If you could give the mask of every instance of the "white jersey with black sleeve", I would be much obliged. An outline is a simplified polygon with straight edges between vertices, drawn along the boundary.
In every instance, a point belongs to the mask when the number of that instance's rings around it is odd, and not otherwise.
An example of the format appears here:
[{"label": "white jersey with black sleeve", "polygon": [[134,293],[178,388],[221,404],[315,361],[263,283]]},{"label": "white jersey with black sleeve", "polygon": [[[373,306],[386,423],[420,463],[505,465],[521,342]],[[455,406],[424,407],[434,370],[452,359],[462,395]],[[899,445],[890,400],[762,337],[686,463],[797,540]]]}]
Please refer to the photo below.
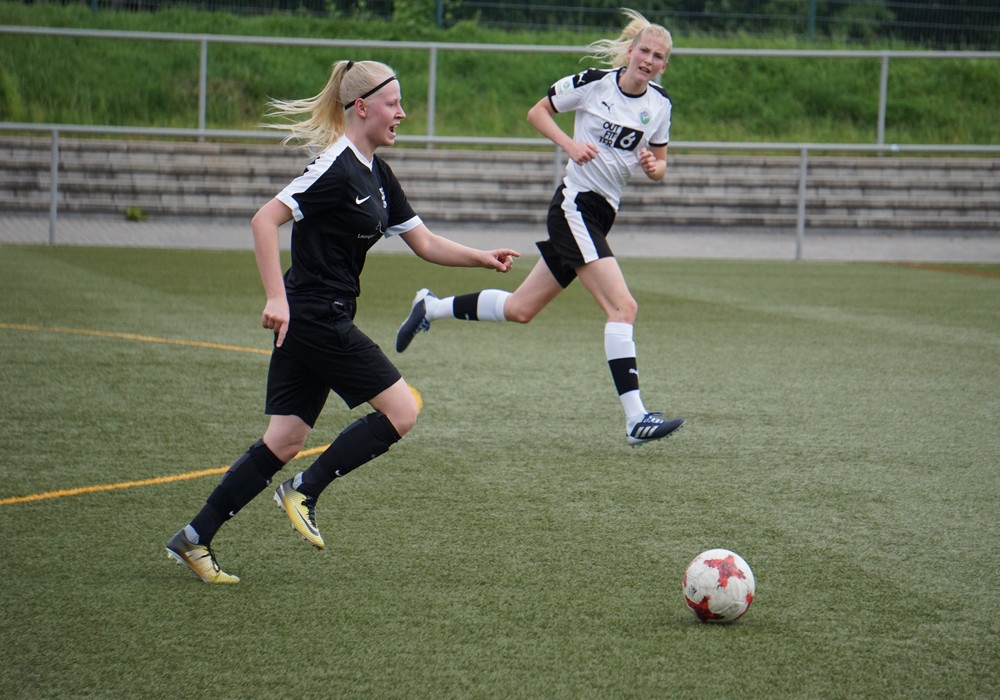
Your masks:
[{"label": "white jersey with black sleeve", "polygon": [[291,245],[292,263],[285,275],[286,293],[330,297],[345,295],[356,297],[360,294],[360,277],[368,251],[381,237],[403,234],[419,225],[422,221],[413,211],[401,186],[389,166],[376,155],[369,161],[345,135],[314,159],[303,173],[275,196],[291,209],[294,219]]},{"label": "white jersey with black sleeve", "polygon": [[581,166],[569,160],[563,182],[567,189],[578,192],[593,191],[603,196],[617,211],[624,186],[638,167],[642,147],[665,146],[669,143],[672,103],[663,87],[653,82],[648,83],[648,88],[642,95],[630,95],[622,91],[618,83],[619,69],[588,69],[578,74],[562,78],[549,88],[548,98],[553,109],[558,113],[575,111],[574,141],[598,145],[599,154],[595,159]]}]

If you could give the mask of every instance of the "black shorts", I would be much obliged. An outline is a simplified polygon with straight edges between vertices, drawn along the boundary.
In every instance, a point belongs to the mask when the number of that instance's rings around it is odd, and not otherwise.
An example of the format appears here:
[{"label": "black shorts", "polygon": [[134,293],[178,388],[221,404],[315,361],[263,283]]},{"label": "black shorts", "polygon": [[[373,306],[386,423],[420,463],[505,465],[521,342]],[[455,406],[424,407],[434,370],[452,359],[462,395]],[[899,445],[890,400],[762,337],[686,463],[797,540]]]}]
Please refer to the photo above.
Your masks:
[{"label": "black shorts", "polygon": [[313,428],[323,408],[330,391],[336,392],[351,409],[373,398],[396,383],[402,376],[376,343],[355,326],[353,319],[356,311],[355,301],[349,298],[332,300],[315,297],[289,296],[290,322],[282,347],[273,349],[268,373],[265,412],[269,415],[296,415]]},{"label": "black shorts", "polygon": [[550,271],[562,287],[567,287],[576,277],[577,268],[601,258],[615,257],[607,241],[607,236],[614,222],[616,214],[615,209],[600,195],[590,191],[574,193],[566,190],[565,185],[560,185],[552,198],[548,212],[547,223],[549,239],[536,244]]}]

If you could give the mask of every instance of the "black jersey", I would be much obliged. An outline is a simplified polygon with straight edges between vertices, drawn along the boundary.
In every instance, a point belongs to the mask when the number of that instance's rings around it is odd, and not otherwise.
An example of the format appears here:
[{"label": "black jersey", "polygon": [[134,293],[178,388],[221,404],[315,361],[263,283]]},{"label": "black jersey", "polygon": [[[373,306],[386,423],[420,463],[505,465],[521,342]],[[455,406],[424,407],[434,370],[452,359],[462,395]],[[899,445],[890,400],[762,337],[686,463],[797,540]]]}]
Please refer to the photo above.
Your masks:
[{"label": "black jersey", "polygon": [[389,166],[375,155],[370,163],[345,136],[341,138],[312,161],[303,173],[276,196],[292,210],[294,221],[292,231],[292,264],[284,276],[287,293],[330,297],[342,295],[358,296],[360,292],[360,277],[368,251],[380,238],[405,233],[422,223],[411,207],[398,181]]}]

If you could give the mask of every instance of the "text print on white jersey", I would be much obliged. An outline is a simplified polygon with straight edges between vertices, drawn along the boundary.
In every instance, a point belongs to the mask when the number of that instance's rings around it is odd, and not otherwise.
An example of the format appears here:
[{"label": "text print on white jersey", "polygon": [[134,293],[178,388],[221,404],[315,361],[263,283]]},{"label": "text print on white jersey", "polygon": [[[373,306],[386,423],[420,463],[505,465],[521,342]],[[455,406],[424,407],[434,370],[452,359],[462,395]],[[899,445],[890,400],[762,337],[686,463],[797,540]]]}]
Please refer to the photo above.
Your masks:
[{"label": "text print on white jersey", "polygon": [[599,140],[607,146],[623,150],[630,151],[634,150],[643,138],[644,132],[605,121],[604,124],[604,133]]}]

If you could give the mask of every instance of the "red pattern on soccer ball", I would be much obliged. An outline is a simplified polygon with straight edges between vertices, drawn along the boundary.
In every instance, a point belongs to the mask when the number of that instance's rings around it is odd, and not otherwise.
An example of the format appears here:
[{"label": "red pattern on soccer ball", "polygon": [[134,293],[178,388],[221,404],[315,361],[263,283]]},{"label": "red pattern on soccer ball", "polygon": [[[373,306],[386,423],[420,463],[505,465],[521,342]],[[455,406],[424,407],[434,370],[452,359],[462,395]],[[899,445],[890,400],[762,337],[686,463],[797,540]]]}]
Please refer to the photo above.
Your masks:
[{"label": "red pattern on soccer ball", "polygon": [[699,603],[695,603],[688,598],[686,600],[688,606],[692,609],[699,620],[703,621],[718,620],[722,619],[722,615],[714,613],[709,609],[710,596],[705,596]]},{"label": "red pattern on soccer ball", "polygon": [[724,588],[728,586],[728,581],[730,577],[735,577],[745,581],[746,577],[738,567],[733,556],[730,555],[722,559],[711,559],[704,561],[705,565],[719,570],[719,585]]}]

